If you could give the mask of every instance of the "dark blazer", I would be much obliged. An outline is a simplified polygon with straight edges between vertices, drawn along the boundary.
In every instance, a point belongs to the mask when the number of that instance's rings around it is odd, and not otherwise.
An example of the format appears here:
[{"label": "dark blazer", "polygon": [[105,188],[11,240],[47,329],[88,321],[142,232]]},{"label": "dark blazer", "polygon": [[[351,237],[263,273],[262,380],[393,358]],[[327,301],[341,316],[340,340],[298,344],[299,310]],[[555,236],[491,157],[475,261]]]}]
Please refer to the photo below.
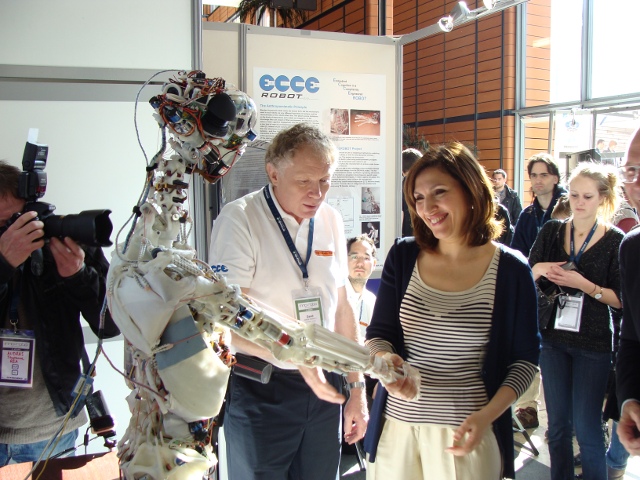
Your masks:
[{"label": "dark blazer", "polygon": [[[492,324],[486,356],[481,373],[486,389],[488,398],[492,398],[500,387],[510,365],[519,359],[538,365],[540,346],[540,338],[537,322],[537,299],[535,285],[531,270],[521,254],[501,245],[501,256],[497,274]],[[386,257],[371,323],[367,329],[366,339],[381,338],[391,343],[397,354],[406,359],[403,333],[399,315],[400,306],[407,287],[420,250],[413,237],[397,239]],[[512,415],[509,408],[494,422],[493,427],[502,456],[504,477],[515,478]],[[376,451],[382,428],[382,420],[388,392],[380,385],[372,407],[364,445],[371,462],[375,461]]]},{"label": "dark blazer", "polygon": [[563,187],[557,186],[555,190],[549,206],[546,211],[542,210],[537,198],[534,199],[533,203],[524,209],[519,215],[511,244],[511,248],[518,250],[527,258],[536,239],[538,233],[544,224],[551,219],[551,214],[556,204],[559,197],[567,191]]},{"label": "dark blazer", "polygon": [[620,344],[617,356],[616,371],[617,397],[620,409],[624,400],[633,399],[640,400],[640,288],[640,228],[635,228],[627,234],[621,244],[620,251],[621,297],[623,308],[623,317],[620,336]]},{"label": "dark blazer", "polygon": [[31,272],[31,257],[17,268],[12,268],[0,254],[0,314],[6,319],[13,299],[17,295],[34,331],[37,345],[36,352],[46,385],[58,416],[63,416],[68,412],[73,400],[71,393],[81,373],[81,361],[86,355],[80,315],[87,321],[93,332],[107,338],[116,336],[120,333],[107,310],[105,315],[104,330],[99,332],[100,315],[106,291],[106,277],[109,266],[101,248],[85,247],[85,264],[81,270],[71,277],[61,278],[58,274],[53,256],[47,246],[42,249],[44,257],[42,274],[38,277]]},{"label": "dark blazer", "polygon": [[517,192],[509,187],[505,183],[504,187],[505,191],[505,197],[500,202],[508,211],[511,223],[515,225],[522,210],[522,206]]}]

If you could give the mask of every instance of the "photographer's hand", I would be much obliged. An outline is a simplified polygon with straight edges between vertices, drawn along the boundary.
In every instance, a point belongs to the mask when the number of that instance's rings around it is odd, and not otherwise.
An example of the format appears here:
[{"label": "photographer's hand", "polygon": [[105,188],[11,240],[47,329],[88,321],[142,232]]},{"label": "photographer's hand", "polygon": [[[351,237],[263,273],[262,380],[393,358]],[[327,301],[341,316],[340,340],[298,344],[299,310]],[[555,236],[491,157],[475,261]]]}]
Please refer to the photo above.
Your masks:
[{"label": "photographer's hand", "polygon": [[38,213],[31,211],[21,214],[15,221],[0,237],[0,253],[4,258],[12,267],[16,268],[26,261],[32,252],[44,246],[44,239],[43,222],[35,219]]},{"label": "photographer's hand", "polygon": [[76,274],[83,267],[85,255],[84,250],[75,242],[70,237],[65,237],[62,242],[59,238],[51,238],[49,245],[57,267],[58,273],[62,278],[66,278]]}]

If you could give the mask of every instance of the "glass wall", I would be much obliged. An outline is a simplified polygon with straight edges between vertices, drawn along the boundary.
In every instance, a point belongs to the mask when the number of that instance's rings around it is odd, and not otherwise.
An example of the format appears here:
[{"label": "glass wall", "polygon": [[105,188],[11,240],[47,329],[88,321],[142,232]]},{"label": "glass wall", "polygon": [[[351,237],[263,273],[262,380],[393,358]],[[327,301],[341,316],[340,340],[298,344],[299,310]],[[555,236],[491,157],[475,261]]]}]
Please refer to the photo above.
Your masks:
[{"label": "glass wall", "polygon": [[520,73],[525,80],[517,102],[522,107],[517,110],[520,120],[519,153],[516,157],[516,168],[521,168],[523,198],[530,201],[528,176],[526,172],[526,159],[538,151],[548,151],[554,155],[564,175],[569,173],[577,158],[592,158],[616,165],[623,163],[628,138],[640,125],[640,85],[637,81],[633,50],[635,43],[632,36],[638,27],[634,24],[640,16],[640,0],[529,0],[522,10],[526,13],[521,24],[526,32],[520,54],[523,59]]},{"label": "glass wall", "polygon": [[550,84],[551,88],[550,97],[551,103],[560,103],[580,100],[581,84],[583,9],[583,0],[554,0],[551,2],[550,37],[551,54],[550,59]]},{"label": "glass wall", "polygon": [[634,35],[637,33],[640,16],[640,2],[636,0],[593,0],[593,11],[592,74],[592,98],[626,94],[637,92],[640,87],[637,77],[640,68],[636,63],[638,55],[635,51],[639,47]]}]

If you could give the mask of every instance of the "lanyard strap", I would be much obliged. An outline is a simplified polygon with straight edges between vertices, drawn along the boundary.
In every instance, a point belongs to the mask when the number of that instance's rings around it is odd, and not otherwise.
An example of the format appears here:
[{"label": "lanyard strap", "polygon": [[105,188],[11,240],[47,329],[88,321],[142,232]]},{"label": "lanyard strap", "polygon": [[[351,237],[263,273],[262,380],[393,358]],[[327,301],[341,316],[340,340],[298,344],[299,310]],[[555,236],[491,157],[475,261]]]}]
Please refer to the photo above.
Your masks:
[{"label": "lanyard strap", "polygon": [[21,290],[23,265],[20,265],[16,270],[21,274],[14,278],[13,287],[13,291],[9,311],[9,319],[13,329],[14,333],[17,331],[17,326],[19,321],[18,312],[19,303]]},{"label": "lanyard strap", "polygon": [[597,228],[598,224],[597,219],[590,232],[586,238],[579,251],[577,255],[574,254],[574,225],[572,220],[571,223],[570,248],[570,261],[575,262],[577,265],[579,262],[579,260],[586,248]]},{"label": "lanyard strap", "polygon": [[282,217],[277,208],[272,198],[269,190],[269,186],[265,186],[263,189],[264,196],[277,224],[286,243],[296,263],[302,272],[306,286],[308,283],[308,273],[307,266],[311,256],[314,228],[314,218],[310,219],[309,224],[308,243],[306,261],[303,261],[290,235]]},{"label": "lanyard strap", "polygon": [[[550,204],[547,210],[543,210],[539,203],[539,201],[537,205],[539,207],[537,208],[536,209],[534,205],[534,215],[536,223],[536,232],[539,233],[541,229],[545,222],[545,217],[548,210],[552,208]],[[541,215],[539,218],[538,212],[539,209],[541,211]]]}]

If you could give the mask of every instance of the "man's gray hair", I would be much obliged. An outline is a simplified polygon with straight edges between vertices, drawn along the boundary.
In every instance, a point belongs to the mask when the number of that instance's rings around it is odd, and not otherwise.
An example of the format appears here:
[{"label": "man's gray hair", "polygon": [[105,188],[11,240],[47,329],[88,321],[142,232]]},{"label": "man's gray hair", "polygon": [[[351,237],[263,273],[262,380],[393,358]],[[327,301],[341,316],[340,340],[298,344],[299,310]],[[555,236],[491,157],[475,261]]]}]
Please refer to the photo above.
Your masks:
[{"label": "man's gray hair", "polygon": [[265,164],[271,163],[274,167],[278,168],[286,163],[290,163],[293,157],[300,148],[311,148],[313,152],[322,158],[326,159],[327,163],[332,166],[332,170],[337,166],[338,152],[337,148],[330,138],[317,128],[307,124],[297,124],[297,125],[281,131],[274,137],[266,151],[265,160]]}]

